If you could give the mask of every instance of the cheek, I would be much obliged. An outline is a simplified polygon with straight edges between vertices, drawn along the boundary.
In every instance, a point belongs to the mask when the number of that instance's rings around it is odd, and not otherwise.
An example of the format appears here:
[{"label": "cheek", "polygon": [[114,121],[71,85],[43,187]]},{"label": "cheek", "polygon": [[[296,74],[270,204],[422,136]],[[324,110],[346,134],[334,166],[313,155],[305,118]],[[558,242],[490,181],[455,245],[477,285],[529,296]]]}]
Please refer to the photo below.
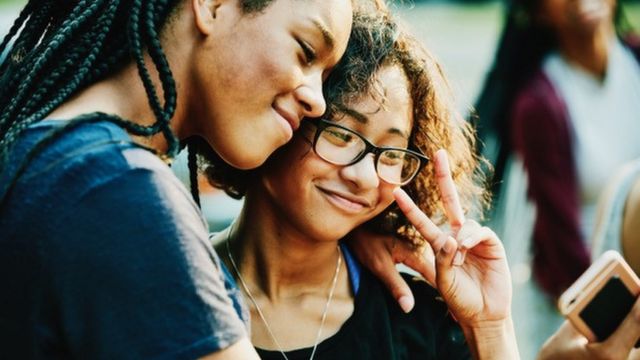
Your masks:
[{"label": "cheek", "polygon": [[[246,49],[242,59],[235,59],[235,70],[231,75],[231,79],[235,78],[242,82],[240,87],[244,89],[245,94],[259,97],[267,95],[271,96],[292,91],[297,85],[297,80],[300,76],[300,68],[296,63],[292,62],[293,57],[292,50],[285,48],[284,44],[274,43],[271,39],[264,43],[253,42],[255,46],[249,49]],[[266,45],[272,43],[272,46]]]},{"label": "cheek", "polygon": [[385,183],[381,183],[380,188],[380,204],[384,207],[382,208],[386,208],[393,203],[394,199],[393,195],[393,191],[396,187],[396,185],[393,185]]}]

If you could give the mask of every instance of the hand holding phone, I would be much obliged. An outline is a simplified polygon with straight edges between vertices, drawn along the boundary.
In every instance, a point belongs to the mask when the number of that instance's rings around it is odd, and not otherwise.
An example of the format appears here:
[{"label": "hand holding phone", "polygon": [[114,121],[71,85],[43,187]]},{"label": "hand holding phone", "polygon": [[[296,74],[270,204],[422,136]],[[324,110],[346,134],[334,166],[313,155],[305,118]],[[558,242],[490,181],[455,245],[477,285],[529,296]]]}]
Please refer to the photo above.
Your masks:
[{"label": "hand holding phone", "polygon": [[632,308],[640,292],[640,280],[618,252],[612,251],[607,251],[598,258],[576,281],[572,286],[565,291],[559,299],[558,304],[561,313],[568,318],[575,328],[591,342],[606,340],[617,328]]}]

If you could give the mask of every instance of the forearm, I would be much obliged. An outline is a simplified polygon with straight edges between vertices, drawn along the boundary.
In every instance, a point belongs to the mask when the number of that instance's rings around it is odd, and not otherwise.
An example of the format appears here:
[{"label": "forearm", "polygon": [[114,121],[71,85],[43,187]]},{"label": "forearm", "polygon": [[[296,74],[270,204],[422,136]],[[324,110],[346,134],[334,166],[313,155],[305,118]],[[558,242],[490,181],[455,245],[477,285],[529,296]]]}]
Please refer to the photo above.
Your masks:
[{"label": "forearm", "polygon": [[494,359],[515,360],[520,358],[519,354],[512,320],[509,318],[505,320],[493,322],[487,322],[477,326],[461,326],[474,359]]}]

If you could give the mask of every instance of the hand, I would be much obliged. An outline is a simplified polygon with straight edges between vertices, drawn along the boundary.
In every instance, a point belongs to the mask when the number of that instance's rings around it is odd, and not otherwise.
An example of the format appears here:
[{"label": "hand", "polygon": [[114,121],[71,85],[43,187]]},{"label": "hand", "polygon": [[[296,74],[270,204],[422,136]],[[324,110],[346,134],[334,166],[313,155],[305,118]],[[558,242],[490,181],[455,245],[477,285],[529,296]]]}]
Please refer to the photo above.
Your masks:
[{"label": "hand", "polygon": [[359,227],[350,234],[349,239],[351,247],[361,262],[386,285],[405,313],[413,308],[415,301],[412,293],[408,285],[396,269],[395,264],[402,263],[422,275],[435,288],[435,257],[431,247],[427,244],[421,247],[414,246],[404,241],[398,241],[392,236],[380,235]]},{"label": "hand", "polygon": [[632,309],[615,332],[604,341],[589,343],[587,339],[572,326],[570,322],[565,321],[555,334],[548,339],[543,346],[538,356],[538,360],[569,359],[591,359],[595,360],[600,359],[606,359],[610,360],[621,359],[640,359],[640,349],[634,349],[633,347],[640,336],[640,297]]},{"label": "hand", "polygon": [[445,233],[428,218],[415,204],[403,190],[395,189],[394,195],[399,206],[416,229],[429,244],[435,253],[436,265],[436,285],[452,313],[462,326],[475,327],[510,319],[511,281],[504,249],[494,232],[472,220],[466,220],[450,172],[447,155],[443,149],[435,154],[435,167],[437,180],[446,215],[452,231],[451,235]]}]

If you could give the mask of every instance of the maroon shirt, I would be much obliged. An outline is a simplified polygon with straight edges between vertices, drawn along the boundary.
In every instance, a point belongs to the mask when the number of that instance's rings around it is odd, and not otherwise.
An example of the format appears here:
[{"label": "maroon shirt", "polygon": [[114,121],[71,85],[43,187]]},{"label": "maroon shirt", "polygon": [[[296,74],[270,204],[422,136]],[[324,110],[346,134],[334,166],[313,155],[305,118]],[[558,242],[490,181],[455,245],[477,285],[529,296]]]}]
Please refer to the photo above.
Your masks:
[{"label": "maroon shirt", "polygon": [[[559,296],[590,265],[590,254],[580,228],[580,212],[579,187],[573,153],[573,136],[566,106],[544,73],[540,70],[517,95],[512,110],[511,140],[515,151],[521,155],[528,175],[528,195],[536,205],[537,210],[533,233],[533,275],[544,290],[553,296]],[[639,60],[640,58],[640,43],[637,38],[629,38],[625,40]]]}]

